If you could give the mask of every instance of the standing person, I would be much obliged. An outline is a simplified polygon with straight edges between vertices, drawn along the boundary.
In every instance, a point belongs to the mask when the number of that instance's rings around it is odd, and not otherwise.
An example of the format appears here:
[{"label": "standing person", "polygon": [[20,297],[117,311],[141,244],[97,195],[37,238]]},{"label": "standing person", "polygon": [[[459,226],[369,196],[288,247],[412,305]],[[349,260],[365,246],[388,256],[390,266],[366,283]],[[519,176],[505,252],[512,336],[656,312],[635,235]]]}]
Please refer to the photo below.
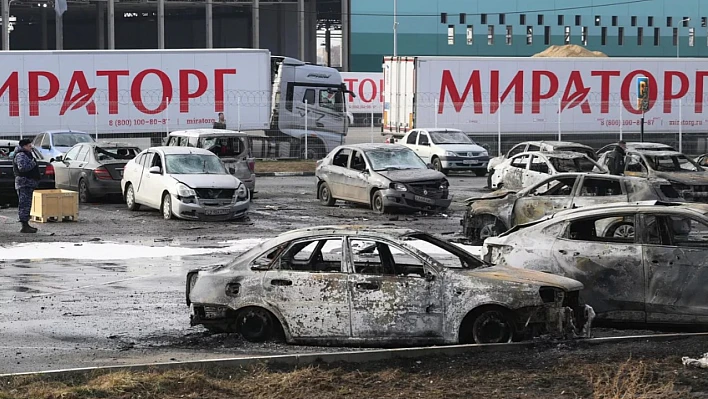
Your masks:
[{"label": "standing person", "polygon": [[606,165],[608,169],[610,174],[615,175],[622,175],[624,171],[625,167],[626,145],[626,141],[620,140],[617,144],[613,150],[609,153],[607,158]]},{"label": "standing person", "polygon": [[226,129],[226,122],[225,117],[223,112],[220,112],[218,115],[218,121],[214,122],[213,127],[215,129]]},{"label": "standing person", "polygon": [[36,188],[41,177],[38,165],[33,156],[31,151],[32,147],[31,141],[27,139],[19,140],[19,146],[14,150],[13,169],[15,177],[15,187],[19,198],[18,209],[19,220],[22,224],[21,233],[36,233],[37,229],[29,225],[30,214],[32,203],[33,191]]}]

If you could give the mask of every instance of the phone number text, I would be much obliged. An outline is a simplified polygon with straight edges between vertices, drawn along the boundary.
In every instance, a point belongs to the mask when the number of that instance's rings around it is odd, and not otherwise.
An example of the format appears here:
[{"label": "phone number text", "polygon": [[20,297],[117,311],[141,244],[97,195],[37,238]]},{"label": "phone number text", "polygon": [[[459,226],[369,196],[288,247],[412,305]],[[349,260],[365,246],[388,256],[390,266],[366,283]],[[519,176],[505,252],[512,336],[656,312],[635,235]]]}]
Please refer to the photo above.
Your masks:
[{"label": "phone number text", "polygon": [[109,120],[109,126],[154,126],[165,125],[169,123],[171,119],[161,118],[163,119],[153,118],[151,119],[119,119]]}]

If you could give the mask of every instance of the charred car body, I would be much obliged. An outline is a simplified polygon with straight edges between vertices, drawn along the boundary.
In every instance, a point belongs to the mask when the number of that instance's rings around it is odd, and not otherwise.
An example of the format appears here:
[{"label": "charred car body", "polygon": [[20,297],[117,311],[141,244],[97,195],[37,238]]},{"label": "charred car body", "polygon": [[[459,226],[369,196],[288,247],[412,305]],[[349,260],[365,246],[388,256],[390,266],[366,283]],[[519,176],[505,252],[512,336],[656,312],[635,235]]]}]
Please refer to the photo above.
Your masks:
[{"label": "charred car body", "polygon": [[337,200],[342,200],[370,205],[375,212],[382,213],[395,209],[430,212],[439,212],[448,208],[452,200],[449,191],[449,183],[443,173],[430,169],[413,150],[401,145],[381,144],[340,145],[323,159],[318,161],[316,170],[317,184],[317,197],[325,206],[333,206]]},{"label": "charred car body", "polygon": [[[627,151],[676,151],[672,146],[665,144],[661,143],[647,142],[627,142],[626,147]],[[617,143],[613,143],[604,146],[596,152],[598,158],[604,154],[611,151],[616,147]]]},{"label": "charred car body", "polygon": [[[491,263],[547,272],[575,279],[583,283],[582,300],[592,306],[599,320],[624,322],[684,324],[708,324],[708,312],[706,305],[708,270],[708,205],[691,203],[672,204],[653,201],[635,204],[611,204],[560,212],[543,220],[515,227],[500,236],[487,239],[483,247],[484,258]],[[624,229],[625,234],[617,234],[617,229]]]},{"label": "charred car body", "polygon": [[461,222],[464,234],[477,244],[481,244],[486,238],[498,235],[516,225],[532,222],[559,211],[610,203],[648,201],[652,200],[669,201],[681,201],[680,197],[669,182],[663,179],[651,179],[606,175],[575,173],[567,173],[549,177],[530,187],[517,192],[503,189],[479,198],[471,198],[467,200],[468,208]]},{"label": "charred car body", "polygon": [[590,157],[584,154],[573,152],[558,152],[549,153],[539,152],[529,152],[517,154],[497,165],[491,179],[491,189],[521,189],[533,185],[551,175],[556,175],[560,173],[579,172],[607,173],[603,167]]},{"label": "charred car body", "polygon": [[[629,176],[655,178],[662,178],[670,181],[676,191],[687,201],[708,203],[708,172],[694,161],[683,154],[675,151],[636,151],[628,150],[625,159],[625,168],[624,175]],[[605,164],[607,153],[602,155],[600,163]]]},{"label": "charred car body", "polygon": [[238,332],[249,341],[263,341],[281,334],[288,343],[401,344],[424,343],[500,343],[548,332],[573,334],[586,325],[585,320],[593,311],[578,302],[578,294],[582,286],[577,281],[544,273],[489,266],[459,247],[427,234],[413,230],[364,228],[353,226],[324,226],[287,232],[247,251],[229,264],[205,270],[191,270],[187,276],[187,303],[191,308],[191,325],[203,325],[214,332]]}]

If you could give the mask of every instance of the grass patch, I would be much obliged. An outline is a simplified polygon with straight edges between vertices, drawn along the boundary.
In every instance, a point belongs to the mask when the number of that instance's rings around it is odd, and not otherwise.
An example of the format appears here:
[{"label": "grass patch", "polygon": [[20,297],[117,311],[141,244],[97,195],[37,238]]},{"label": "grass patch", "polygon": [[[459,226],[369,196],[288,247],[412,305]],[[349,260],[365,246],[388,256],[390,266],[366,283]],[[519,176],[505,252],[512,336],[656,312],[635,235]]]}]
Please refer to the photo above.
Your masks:
[{"label": "grass patch", "polygon": [[308,160],[286,160],[280,161],[270,160],[262,161],[256,161],[255,167],[256,173],[286,172],[314,172],[316,167],[316,161]]}]

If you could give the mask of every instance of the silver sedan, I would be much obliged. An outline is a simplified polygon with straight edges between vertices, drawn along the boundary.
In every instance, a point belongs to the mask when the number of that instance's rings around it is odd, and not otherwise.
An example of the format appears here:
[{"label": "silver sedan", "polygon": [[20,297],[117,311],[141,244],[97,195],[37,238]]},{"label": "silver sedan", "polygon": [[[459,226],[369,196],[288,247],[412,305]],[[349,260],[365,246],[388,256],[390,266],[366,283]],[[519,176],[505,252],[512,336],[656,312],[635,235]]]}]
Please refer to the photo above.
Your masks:
[{"label": "silver sedan", "polygon": [[384,213],[393,208],[412,211],[437,212],[446,210],[450,205],[452,199],[449,193],[449,183],[444,174],[431,169],[415,152],[405,146],[390,144],[359,144],[339,146],[318,163],[316,171],[317,181],[317,197],[325,206],[333,206],[337,200],[342,200],[370,205],[375,212]]}]

